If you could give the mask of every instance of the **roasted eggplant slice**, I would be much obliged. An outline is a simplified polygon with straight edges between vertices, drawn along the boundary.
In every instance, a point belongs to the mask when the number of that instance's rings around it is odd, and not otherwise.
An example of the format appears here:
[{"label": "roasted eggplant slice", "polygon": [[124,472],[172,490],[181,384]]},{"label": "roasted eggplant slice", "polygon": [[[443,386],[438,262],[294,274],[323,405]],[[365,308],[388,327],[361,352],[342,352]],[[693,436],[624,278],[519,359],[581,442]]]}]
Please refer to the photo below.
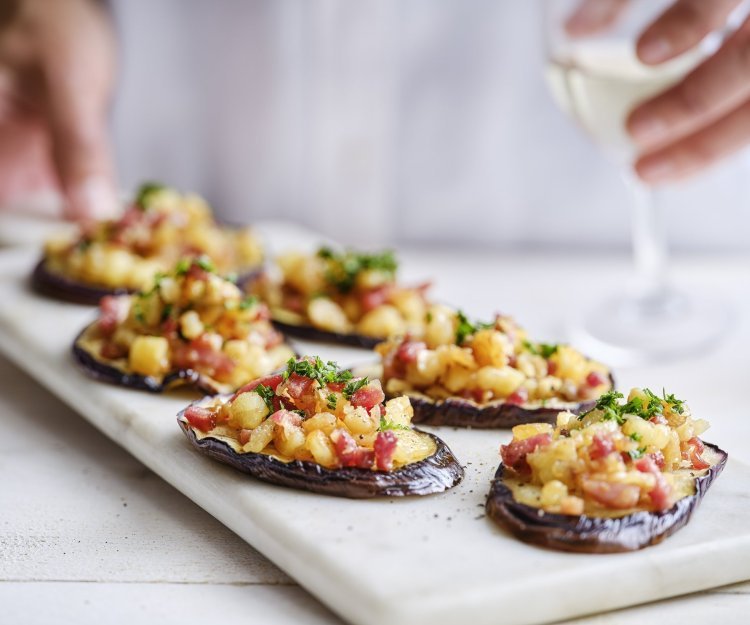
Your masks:
[{"label": "roasted eggplant slice", "polygon": [[339,252],[323,247],[314,254],[288,253],[277,258],[278,272],[267,272],[248,288],[269,305],[274,322],[281,331],[306,340],[336,343],[369,349],[389,337],[401,336],[407,333],[419,336],[423,333],[428,284],[412,287],[400,286],[396,281],[397,262],[392,252],[386,251],[374,255],[351,251]]},{"label": "roasted eggplant slice", "polygon": [[188,407],[177,416],[180,427],[196,449],[219,461],[267,482],[322,494],[352,498],[392,497],[438,493],[455,486],[463,478],[463,469],[443,441],[431,434],[414,429],[409,424],[411,413],[408,398],[398,398],[382,404],[384,397],[378,382],[356,377],[333,364],[312,358],[296,361],[291,359],[284,373],[268,376],[249,384],[235,394],[204,398]]},{"label": "roasted eggplant slice", "polygon": [[252,280],[262,268],[263,250],[258,237],[248,228],[234,228],[221,225],[216,222],[207,204],[196,196],[179,194],[173,190],[150,184],[142,187],[136,198],[126,209],[120,219],[98,222],[83,229],[74,237],[65,237],[48,241],[42,258],[31,275],[31,285],[36,291],[46,296],[82,304],[96,304],[102,296],[135,292],[148,286],[156,273],[167,271],[182,257],[207,255],[220,274],[240,276],[243,283]]},{"label": "roasted eggplant slice", "polygon": [[499,316],[491,323],[471,323],[462,312],[439,304],[428,308],[423,341],[410,337],[388,341],[377,346],[376,351],[381,355],[386,396],[408,395],[415,409],[414,423],[480,428],[503,428],[536,421],[553,422],[560,411],[579,413],[590,409],[598,396],[615,386],[611,373],[604,365],[587,358],[570,346],[533,343],[526,339],[525,332],[508,317]]},{"label": "roasted eggplant slice", "polygon": [[178,386],[187,385],[209,394],[234,391],[248,381],[281,367],[294,353],[270,323],[267,307],[255,298],[245,296],[235,284],[216,275],[207,259],[199,258],[180,262],[171,274],[157,277],[150,290],[135,295],[107,296],[100,301],[100,318],[78,334],[73,346],[73,358],[87,374],[97,380],[153,392],[162,392]]},{"label": "roasted eggplant slice", "polygon": [[666,511],[641,510],[620,517],[601,517],[582,515],[566,515],[554,513],[541,513],[539,508],[520,503],[513,497],[513,492],[504,479],[505,470],[501,463],[495,476],[487,499],[486,508],[488,517],[509,530],[521,540],[540,546],[563,551],[594,553],[608,553],[632,551],[656,544],[685,526],[710,486],[723,470],[727,459],[727,453],[710,443],[705,443],[705,447],[716,460],[709,469],[695,477],[695,493],[682,498]]},{"label": "roasted eggplant slice", "polygon": [[112,289],[84,283],[69,278],[60,273],[50,271],[47,267],[46,259],[42,258],[36,265],[31,276],[31,285],[33,290],[40,294],[51,298],[79,304],[96,305],[102,297],[109,295],[120,295],[132,292],[126,289]]},{"label": "roasted eggplant slice", "polygon": [[623,396],[613,392],[602,397],[592,411],[582,417],[561,412],[556,429],[546,424],[528,424],[515,427],[512,443],[501,448],[502,462],[494,478],[486,503],[487,516],[526,542],[558,550],[591,553],[607,553],[632,551],[658,543],[685,525],[709,488],[727,463],[727,453],[714,445],[702,442],[696,435],[708,426],[705,422],[693,419],[684,403],[670,395],[659,397],[647,390],[633,389],[627,402],[617,401]]},{"label": "roasted eggplant slice", "polygon": [[354,333],[343,333],[323,330],[310,325],[298,324],[288,321],[282,321],[281,318],[289,318],[282,312],[276,312],[272,311],[272,322],[277,329],[285,335],[314,342],[331,343],[356,347],[360,347],[366,349],[372,349],[384,339],[376,338]]},{"label": "roasted eggplant slice", "polygon": [[[39,294],[55,299],[83,305],[98,305],[101,299],[106,296],[116,296],[136,293],[137,289],[117,288],[108,288],[74,280],[59,273],[48,269],[46,259],[42,258],[35,266],[30,279],[32,289]],[[242,288],[247,283],[252,283],[263,270],[261,267],[244,273],[235,279],[235,283]]]}]

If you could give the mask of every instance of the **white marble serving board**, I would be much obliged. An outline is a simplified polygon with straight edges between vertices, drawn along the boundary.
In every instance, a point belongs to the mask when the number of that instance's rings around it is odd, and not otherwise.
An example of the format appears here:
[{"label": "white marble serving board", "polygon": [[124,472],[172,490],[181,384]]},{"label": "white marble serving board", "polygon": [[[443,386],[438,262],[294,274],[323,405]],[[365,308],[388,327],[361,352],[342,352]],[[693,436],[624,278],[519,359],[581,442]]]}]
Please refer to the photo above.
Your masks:
[{"label": "white marble serving board", "polygon": [[[484,498],[498,462],[498,446],[510,437],[506,431],[464,431],[451,428],[436,429],[467,468],[464,483],[444,495],[397,500],[353,501],[298,492],[261,483],[195,453],[176,425],[175,414],[192,398],[187,394],[158,396],[93,382],[76,369],[70,357],[70,343],[80,328],[94,318],[94,309],[42,299],[28,291],[26,277],[37,256],[33,250],[0,251],[0,349],[116,442],[255,547],[344,618],[359,625],[440,625],[453,623],[531,625],[655,600],[750,578],[749,467],[732,459],[689,525],[662,544],[636,553],[604,556],[556,553],[521,543],[483,517]],[[366,352],[298,343],[300,351],[353,364],[367,359]],[[269,229],[277,248],[284,247],[283,229]]]}]

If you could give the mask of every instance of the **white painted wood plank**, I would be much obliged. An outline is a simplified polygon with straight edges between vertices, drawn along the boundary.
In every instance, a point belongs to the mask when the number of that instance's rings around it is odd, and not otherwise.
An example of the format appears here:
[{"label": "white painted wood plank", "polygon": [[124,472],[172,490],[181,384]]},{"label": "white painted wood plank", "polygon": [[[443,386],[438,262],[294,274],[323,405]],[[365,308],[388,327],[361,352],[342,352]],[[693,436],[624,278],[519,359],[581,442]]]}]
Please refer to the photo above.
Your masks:
[{"label": "white painted wood plank", "polygon": [[291,583],[288,577],[250,546],[99,432],[27,376],[0,357],[0,411],[3,435],[0,439],[0,474],[4,478],[0,495],[0,580],[153,581],[244,583]]},{"label": "white painted wood plank", "polygon": [[195,584],[74,583],[47,582],[43,583],[0,583],[0,622],[9,625],[110,625],[131,624],[188,625],[200,623],[275,625],[339,625],[343,623],[322,605],[299,587],[279,586],[216,585]]}]

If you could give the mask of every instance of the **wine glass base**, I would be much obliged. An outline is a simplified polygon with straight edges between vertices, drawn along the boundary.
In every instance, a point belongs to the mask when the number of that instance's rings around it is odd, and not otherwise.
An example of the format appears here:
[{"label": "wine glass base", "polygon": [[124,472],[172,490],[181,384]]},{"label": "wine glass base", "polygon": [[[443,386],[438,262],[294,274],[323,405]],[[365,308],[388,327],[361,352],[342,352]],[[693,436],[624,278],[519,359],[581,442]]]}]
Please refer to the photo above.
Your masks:
[{"label": "wine glass base", "polygon": [[694,298],[682,293],[669,291],[654,297],[637,297],[606,300],[592,310],[586,318],[571,327],[572,342],[590,356],[614,365],[631,365],[672,361],[712,351],[719,343],[722,336],[730,327],[732,319],[732,307],[725,301],[714,298]]}]

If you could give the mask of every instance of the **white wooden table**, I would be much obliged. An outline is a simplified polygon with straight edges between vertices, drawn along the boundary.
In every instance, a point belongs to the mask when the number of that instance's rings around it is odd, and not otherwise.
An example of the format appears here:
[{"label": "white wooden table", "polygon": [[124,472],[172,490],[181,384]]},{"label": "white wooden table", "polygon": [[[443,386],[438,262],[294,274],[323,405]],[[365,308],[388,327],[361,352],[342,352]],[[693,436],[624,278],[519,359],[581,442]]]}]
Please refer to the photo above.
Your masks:
[{"label": "white wooden table", "polygon": [[[199,623],[214,618],[256,623],[342,623],[339,619],[260,554],[114,444],[23,373],[0,356],[0,476],[0,624],[161,622],[166,623]],[[401,255],[406,276],[426,277],[414,268],[426,268],[439,279],[436,297],[464,303],[476,316],[491,315],[499,302],[505,311],[513,311],[538,337],[560,338],[559,316],[569,302],[581,306],[601,294],[599,288],[581,292],[580,281],[569,277],[587,275],[595,284],[616,285],[627,274],[626,258],[469,254],[434,251]],[[688,398],[695,412],[712,420],[712,440],[722,443],[733,456],[750,463],[750,419],[742,419],[737,408],[747,389],[750,344],[750,299],[747,258],[682,262],[679,273],[695,288],[712,285],[739,297],[740,321],[720,350],[708,357],[674,365],[617,371],[623,388],[636,384],[667,387]],[[750,582],[577,621],[585,625],[611,624],[746,623],[750,606]],[[481,267],[481,295],[466,277],[470,267]]]}]

